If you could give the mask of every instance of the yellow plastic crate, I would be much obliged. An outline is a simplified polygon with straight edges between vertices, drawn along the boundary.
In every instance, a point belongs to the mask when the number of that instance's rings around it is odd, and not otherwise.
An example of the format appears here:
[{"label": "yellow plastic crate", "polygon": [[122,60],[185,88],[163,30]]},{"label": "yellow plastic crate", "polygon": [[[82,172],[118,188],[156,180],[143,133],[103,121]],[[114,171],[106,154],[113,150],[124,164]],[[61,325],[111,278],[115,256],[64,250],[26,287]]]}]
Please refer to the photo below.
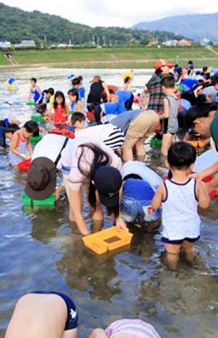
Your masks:
[{"label": "yellow plastic crate", "polygon": [[106,253],[107,251],[111,251],[122,248],[130,244],[132,239],[133,234],[130,233],[124,230],[118,230],[116,226],[115,226],[84,237],[82,238],[84,245],[94,252],[99,255]]}]

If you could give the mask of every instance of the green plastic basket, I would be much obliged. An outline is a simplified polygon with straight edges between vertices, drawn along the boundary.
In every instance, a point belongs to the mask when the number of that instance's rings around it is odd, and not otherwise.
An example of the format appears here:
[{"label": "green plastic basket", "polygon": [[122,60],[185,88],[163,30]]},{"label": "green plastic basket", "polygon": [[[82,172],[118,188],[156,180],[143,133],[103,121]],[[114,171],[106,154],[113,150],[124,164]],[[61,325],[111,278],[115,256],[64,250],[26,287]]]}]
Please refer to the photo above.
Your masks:
[{"label": "green plastic basket", "polygon": [[26,101],[26,105],[31,106],[36,106],[36,103],[32,101],[28,101],[27,103]]},{"label": "green plastic basket", "polygon": [[34,199],[32,199],[25,193],[24,192],[21,196],[22,200],[24,206],[54,206],[55,204],[55,196],[56,195],[52,194],[50,196],[45,199],[38,200]]},{"label": "green plastic basket", "polygon": [[42,136],[40,135],[38,136],[34,136],[30,137],[30,143],[33,145],[37,144],[42,138]]},{"label": "green plastic basket", "polygon": [[44,123],[45,122],[44,118],[40,115],[33,115],[31,116],[31,120],[32,120],[39,123]]},{"label": "green plastic basket", "polygon": [[151,146],[152,147],[161,147],[162,145],[162,140],[160,139],[155,138],[151,139],[151,144],[150,142]]}]

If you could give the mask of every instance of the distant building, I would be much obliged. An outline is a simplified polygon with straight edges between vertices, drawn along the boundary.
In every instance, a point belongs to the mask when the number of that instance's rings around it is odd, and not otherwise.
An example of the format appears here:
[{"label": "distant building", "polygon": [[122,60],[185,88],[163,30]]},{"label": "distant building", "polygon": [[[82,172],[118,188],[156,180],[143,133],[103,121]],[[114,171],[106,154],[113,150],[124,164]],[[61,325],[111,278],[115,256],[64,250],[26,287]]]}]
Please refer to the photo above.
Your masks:
[{"label": "distant building", "polygon": [[12,47],[11,42],[7,41],[0,41],[0,48],[4,49],[8,49],[9,48],[10,49]]},{"label": "distant building", "polygon": [[178,46],[181,47],[191,47],[192,43],[190,40],[184,39],[182,39],[178,41]]},{"label": "distant building", "polygon": [[147,45],[146,46],[146,47],[150,47],[157,46],[158,42],[159,41],[149,41]]},{"label": "distant building", "polygon": [[15,44],[14,47],[19,49],[26,48],[32,48],[36,47],[36,44],[34,40],[22,40],[20,44]]},{"label": "distant building", "polygon": [[174,40],[176,39],[172,40],[168,40],[162,43],[163,46],[172,47],[176,47],[178,44],[178,40]]},{"label": "distant building", "polygon": [[21,43],[22,46],[29,47],[35,47],[36,45],[34,40],[22,40]]},{"label": "distant building", "polygon": [[201,40],[201,45],[204,46],[208,46],[210,43],[211,42],[210,39],[206,38],[205,38]]}]

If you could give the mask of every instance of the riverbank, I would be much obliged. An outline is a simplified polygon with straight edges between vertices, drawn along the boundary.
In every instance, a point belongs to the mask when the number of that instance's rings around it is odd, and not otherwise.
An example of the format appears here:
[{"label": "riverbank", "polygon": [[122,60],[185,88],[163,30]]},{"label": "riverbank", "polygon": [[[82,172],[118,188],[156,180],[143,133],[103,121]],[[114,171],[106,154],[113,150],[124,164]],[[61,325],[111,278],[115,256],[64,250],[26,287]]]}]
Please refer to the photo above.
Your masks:
[{"label": "riverbank", "polygon": [[89,48],[64,49],[32,50],[14,50],[13,57],[17,64],[12,66],[2,53],[0,56],[0,66],[7,67],[7,66],[14,67],[40,66],[70,68],[68,67],[79,68],[97,68],[120,69],[124,68],[145,69],[152,69],[155,60],[162,58],[166,59],[173,63],[177,63],[181,66],[186,67],[188,60],[192,60],[196,68],[201,68],[204,66],[211,66],[217,69],[217,56],[216,51],[204,48],[205,47],[191,47],[187,48],[183,47],[178,48],[176,47],[156,48],[158,47],[148,48],[137,47],[135,48],[123,48],[119,47],[115,48]]}]

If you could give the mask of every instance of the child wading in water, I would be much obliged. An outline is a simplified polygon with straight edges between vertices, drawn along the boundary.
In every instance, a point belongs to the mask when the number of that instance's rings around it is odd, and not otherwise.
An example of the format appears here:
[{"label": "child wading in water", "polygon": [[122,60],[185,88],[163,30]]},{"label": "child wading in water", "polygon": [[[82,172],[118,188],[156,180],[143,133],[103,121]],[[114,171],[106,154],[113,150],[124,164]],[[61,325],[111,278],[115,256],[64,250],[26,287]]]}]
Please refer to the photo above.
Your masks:
[{"label": "child wading in water", "polygon": [[29,139],[31,136],[36,136],[39,134],[39,130],[37,122],[30,120],[31,121],[27,121],[21,129],[16,131],[13,135],[11,141],[9,156],[9,160],[10,164],[14,166],[18,165],[25,160],[30,160],[32,156],[32,147],[30,142]]},{"label": "child wading in water", "polygon": [[164,76],[163,77],[161,81],[162,89],[166,96],[163,100],[164,106],[164,112],[161,116],[160,114],[160,119],[162,119],[163,127],[163,134],[161,152],[163,155],[167,156],[168,150],[169,148],[174,142],[175,133],[178,131],[178,113],[179,105],[178,98],[175,92],[176,91],[175,82],[174,76],[169,74]]},{"label": "child wading in water", "polygon": [[194,254],[194,243],[200,238],[200,231],[201,221],[197,211],[198,206],[204,209],[209,208],[210,200],[208,192],[204,183],[188,177],[192,171],[196,157],[196,152],[194,147],[184,142],[178,142],[171,146],[168,152],[167,165],[170,169],[172,173],[172,178],[166,181],[160,185],[152,201],[152,208],[157,209],[162,203],[162,219],[163,229],[162,240],[165,246],[167,257],[167,262],[170,268],[175,269],[178,261],[181,249],[184,249],[187,261],[192,261]]},{"label": "child wading in water", "polygon": [[65,101],[65,97],[63,93],[64,92],[58,91],[55,93],[53,106],[54,112],[55,113],[51,114],[51,118],[55,125],[59,126],[65,124],[66,124],[67,120],[68,120],[69,110],[68,106]]}]

